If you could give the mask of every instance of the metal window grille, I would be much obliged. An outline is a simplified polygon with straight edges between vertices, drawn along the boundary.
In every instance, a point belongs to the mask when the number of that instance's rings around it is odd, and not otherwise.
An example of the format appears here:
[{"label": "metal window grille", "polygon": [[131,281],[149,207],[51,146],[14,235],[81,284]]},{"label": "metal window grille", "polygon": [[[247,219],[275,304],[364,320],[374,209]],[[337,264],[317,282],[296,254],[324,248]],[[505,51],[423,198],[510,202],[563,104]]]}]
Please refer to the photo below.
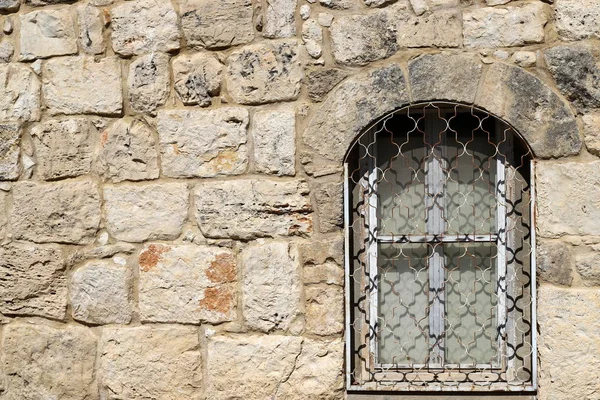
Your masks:
[{"label": "metal window grille", "polygon": [[535,317],[534,231],[532,227],[533,203],[533,164],[530,150],[512,128],[493,116],[472,106],[437,102],[413,105],[391,113],[375,123],[356,140],[347,157],[345,198],[346,216],[347,350],[347,381],[349,390],[496,390],[527,391],[536,390]]}]

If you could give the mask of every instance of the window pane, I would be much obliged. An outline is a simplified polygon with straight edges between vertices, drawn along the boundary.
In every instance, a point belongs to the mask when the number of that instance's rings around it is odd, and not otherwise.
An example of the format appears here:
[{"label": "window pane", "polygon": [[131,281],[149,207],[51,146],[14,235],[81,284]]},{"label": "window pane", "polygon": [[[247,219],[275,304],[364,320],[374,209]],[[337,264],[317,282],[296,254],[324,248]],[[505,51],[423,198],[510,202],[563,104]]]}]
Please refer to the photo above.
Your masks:
[{"label": "window pane", "polygon": [[497,273],[496,268],[497,248],[495,243],[451,243],[444,246],[446,265],[446,282],[445,286],[446,298],[446,364],[474,365],[479,364],[497,365],[499,360],[498,355],[497,326]]},{"label": "window pane", "polygon": [[428,337],[429,333],[428,308],[428,278],[427,259],[430,255],[430,247],[426,244],[380,244],[378,261],[379,273],[379,333],[378,338],[379,364],[425,364],[429,355]]}]

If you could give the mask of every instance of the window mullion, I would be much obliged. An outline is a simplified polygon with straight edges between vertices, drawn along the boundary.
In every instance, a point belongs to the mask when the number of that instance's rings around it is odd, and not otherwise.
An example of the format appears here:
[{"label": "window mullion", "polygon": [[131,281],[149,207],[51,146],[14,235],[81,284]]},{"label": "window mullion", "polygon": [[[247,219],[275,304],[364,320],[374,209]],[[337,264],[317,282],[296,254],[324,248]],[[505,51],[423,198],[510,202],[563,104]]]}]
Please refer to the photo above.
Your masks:
[{"label": "window mullion", "polygon": [[[369,332],[370,342],[369,340],[371,364],[374,366],[378,364],[378,332],[380,329],[378,325],[379,319],[379,314],[378,307],[379,299],[378,248],[379,246],[377,238],[378,223],[377,218],[378,197],[377,190],[377,167],[376,163],[377,157],[377,145],[370,146],[370,150],[373,154],[369,157],[368,196],[367,216],[368,226],[368,266],[369,270],[368,277],[369,299]],[[371,144],[375,139],[372,135],[370,139]]]}]

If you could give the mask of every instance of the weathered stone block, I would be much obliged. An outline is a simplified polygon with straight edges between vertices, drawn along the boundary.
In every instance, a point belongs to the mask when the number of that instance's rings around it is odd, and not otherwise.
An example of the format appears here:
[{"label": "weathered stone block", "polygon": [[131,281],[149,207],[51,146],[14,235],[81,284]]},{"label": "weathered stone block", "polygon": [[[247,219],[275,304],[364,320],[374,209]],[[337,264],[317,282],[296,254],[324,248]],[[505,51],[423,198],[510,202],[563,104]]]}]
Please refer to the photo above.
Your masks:
[{"label": "weathered stone block", "polygon": [[309,214],[312,210],[308,196],[309,192],[307,183],[301,180],[289,181],[257,180],[245,180],[198,183],[194,192],[196,211],[196,218],[200,229],[205,236],[213,238],[221,238],[250,239],[258,237],[270,237],[311,234],[312,229],[312,220]]},{"label": "weathered stone block", "polygon": [[250,328],[267,332],[273,330],[287,330],[299,312],[301,295],[300,266],[297,251],[291,248],[288,242],[275,242],[267,243],[261,241],[244,249],[241,258],[244,267],[243,306],[243,313],[246,323]]},{"label": "weathered stone block", "polygon": [[0,247],[0,281],[4,284],[0,285],[0,313],[7,315],[33,315],[55,319],[64,319],[67,305],[67,289],[63,257],[58,247],[45,247],[28,244],[18,244],[14,243]]},{"label": "weathered stone block", "polygon": [[0,243],[4,239],[6,234],[6,230],[8,223],[7,211],[8,205],[8,194],[4,192],[0,191]]},{"label": "weathered stone block", "polygon": [[197,104],[203,107],[211,105],[211,97],[219,94],[221,87],[221,74],[224,67],[214,55],[199,52],[189,55],[180,55],[175,58],[173,62],[173,72],[175,84],[175,89],[182,102],[187,105],[193,105]]},{"label": "weathered stone block", "polygon": [[260,43],[247,46],[231,54],[229,58],[226,76],[228,90],[234,101],[243,104],[259,104],[278,101],[294,100],[298,97],[303,76],[302,68],[299,59],[299,47],[296,40],[282,40],[278,41]]},{"label": "weathered stone block", "polygon": [[188,199],[188,191],[185,183],[161,183],[144,185],[126,184],[116,186],[110,185],[104,186],[104,192],[106,227],[110,234],[118,240],[133,242],[142,242],[148,240],[165,240],[174,239],[180,235],[187,217]]},{"label": "weathered stone block", "polygon": [[15,183],[13,187],[13,208],[10,220],[15,238],[41,243],[51,242],[79,244],[87,244],[93,241],[100,222],[100,197],[96,184],[88,180],[77,180],[52,183],[38,183],[27,181]]},{"label": "weathered stone block", "polygon": [[91,171],[94,155],[97,145],[98,137],[96,129],[88,120],[81,118],[74,118],[62,120],[52,120],[32,127],[31,133],[36,150],[38,165],[37,171],[43,179],[50,180],[59,178],[74,177],[86,174]]},{"label": "weathered stone block", "polygon": [[331,9],[340,10],[354,9],[359,7],[359,0],[319,0],[319,4],[323,6]]},{"label": "weathered stone block", "polygon": [[461,14],[456,8],[452,9],[440,9],[420,16],[416,16],[408,9],[402,7],[402,3],[397,3],[401,6],[397,8],[393,5],[389,7],[391,19],[397,21],[397,35],[398,43],[400,47],[459,47],[462,43],[462,37]]},{"label": "weathered stone block", "polygon": [[590,113],[582,116],[583,126],[583,131],[585,144],[589,152],[595,155],[600,156],[600,113]]},{"label": "weathered stone block", "polygon": [[332,51],[333,56],[338,63],[348,65],[365,65],[370,62],[389,57],[397,51],[398,47],[396,37],[396,19],[392,19],[384,10],[361,15],[341,16],[334,20],[330,28]]},{"label": "weathered stone block", "polygon": [[0,66],[0,121],[32,121],[39,120],[40,116],[40,83],[38,78],[30,68],[21,64],[6,64]]},{"label": "weathered stone block", "polygon": [[196,328],[178,326],[163,327],[104,328],[101,340],[101,372],[103,379],[101,385],[101,397],[108,399],[180,399],[199,400],[203,398],[200,389],[202,385],[202,367],[199,336]]},{"label": "weathered stone block", "polygon": [[537,197],[537,218],[539,234],[544,237],[558,237],[566,234],[581,235],[600,235],[600,226],[597,222],[600,218],[600,160],[589,163],[580,163],[572,162],[559,164],[548,162],[538,164],[536,185]]},{"label": "weathered stone block", "polygon": [[121,69],[118,59],[113,57],[105,58],[95,61],[93,57],[84,56],[82,57],[66,57],[49,59],[43,66],[43,92],[50,114],[80,114],[91,113],[105,115],[112,115],[122,113],[122,88]]},{"label": "weathered stone block", "polygon": [[556,26],[559,34],[562,39],[571,41],[589,38],[596,38],[600,37],[600,4],[595,0],[556,0],[555,5],[555,10]]},{"label": "weathered stone block", "polygon": [[120,55],[127,56],[156,52],[170,52],[180,48],[180,36],[178,26],[178,18],[171,1],[153,0],[134,0],[115,7],[111,9],[112,43],[114,51]]},{"label": "weathered stone block", "polygon": [[545,37],[544,28],[551,14],[551,10],[541,2],[531,2],[521,6],[493,7],[474,8],[463,13],[463,23],[464,43],[466,47],[484,47],[488,48],[518,46],[535,43],[542,43]]},{"label": "weathered stone block", "polygon": [[318,283],[322,283],[340,285],[344,285],[344,270],[343,266],[344,248],[344,238],[341,234],[332,239],[302,242],[298,244],[298,249],[303,265],[303,281],[305,284]]},{"label": "weathered stone block", "polygon": [[213,0],[179,0],[182,28],[188,45],[192,47],[201,47],[211,49],[228,47],[248,43],[254,39],[253,8],[251,0],[221,0],[217,8]]},{"label": "weathered stone block", "polygon": [[566,243],[558,242],[543,241],[538,244],[536,258],[537,265],[536,269],[538,276],[542,281],[559,285],[570,286],[573,279],[573,268],[575,264],[573,256],[569,247]]},{"label": "weathered stone block", "polygon": [[600,329],[600,291],[596,289],[565,289],[543,284],[539,289],[539,304],[544,306],[538,307],[538,320],[540,331],[538,348],[541,368],[538,396],[539,400],[570,400],[576,398],[594,398],[600,385],[600,376],[596,373],[600,368],[600,350],[597,333]]},{"label": "weathered stone block", "polygon": [[600,254],[593,252],[595,253],[587,254],[582,256],[578,256],[576,260],[576,268],[585,286],[596,286],[600,285]]},{"label": "weathered stone block", "polygon": [[104,25],[103,22],[103,17],[100,9],[88,3],[80,5],[77,9],[77,18],[79,29],[79,44],[83,52],[90,54],[99,54],[104,52],[106,47],[103,36]]},{"label": "weathered stone block", "polygon": [[318,287],[320,286],[310,286],[305,289],[306,295],[306,330],[310,333],[318,335],[333,335],[341,333],[344,327],[344,300],[343,289],[338,286]]},{"label": "weathered stone block", "polygon": [[305,21],[302,27],[302,40],[304,44],[306,50],[309,55],[313,58],[319,58],[322,54],[323,30],[318,22],[314,19],[309,19]]},{"label": "weathered stone block", "polygon": [[19,124],[11,123],[2,123],[0,126],[0,180],[13,180],[18,179],[20,171],[19,161],[21,138],[21,132]]},{"label": "weathered stone block", "polygon": [[235,257],[231,250],[225,248],[191,245],[181,245],[173,246],[158,244],[146,245],[139,257],[139,303],[141,320],[147,322],[198,323],[202,322],[217,323],[233,320],[236,313],[236,293],[237,269]]},{"label": "weathered stone block", "polygon": [[215,110],[170,110],[158,112],[158,129],[162,159],[162,168],[164,175],[172,177],[210,177],[218,175],[236,175],[245,172],[248,160],[246,144],[247,140],[247,130],[249,118],[247,110],[239,107],[228,107]]},{"label": "weathered stone block", "polygon": [[65,325],[59,328],[39,324],[17,323],[10,323],[5,329],[2,346],[4,353],[4,371],[7,377],[8,387],[7,400],[40,399],[85,400],[98,398],[94,369],[97,349],[95,336],[88,328],[72,325]]},{"label": "weathered stone block", "polygon": [[318,182],[313,185],[313,192],[315,197],[317,213],[319,217],[319,228],[320,232],[325,233],[332,232],[340,229],[343,224],[343,186],[341,182]]},{"label": "weathered stone block", "polygon": [[128,94],[129,102],[133,110],[142,113],[148,113],[154,116],[158,107],[164,105],[168,98],[170,91],[170,83],[169,56],[162,53],[153,53],[136,59],[130,66],[128,80]]},{"label": "weathered stone block", "polygon": [[14,47],[10,42],[6,41],[0,43],[0,63],[10,63],[14,54]]},{"label": "weathered stone block", "polygon": [[0,0],[0,10],[6,12],[11,12],[18,11],[20,7],[20,0]]},{"label": "weathered stone block", "polygon": [[92,261],[75,270],[70,281],[70,298],[72,306],[72,315],[74,319],[92,324],[126,324],[130,322],[132,317],[132,274],[129,267],[117,264],[111,261]]},{"label": "weathered stone block", "polygon": [[78,0],[22,0],[25,4],[36,7],[42,6],[59,4],[68,3],[73,3]]},{"label": "weathered stone block", "polygon": [[100,142],[101,148],[96,160],[96,170],[107,179],[117,182],[125,180],[137,181],[142,180],[155,179],[159,177],[158,158],[156,147],[156,141],[152,129],[141,120],[121,119],[115,122],[102,133]]},{"label": "weathered stone block", "polygon": [[295,145],[296,123],[296,117],[294,109],[276,109],[256,112],[253,117],[253,122],[254,158],[256,171],[266,173],[280,175],[295,175],[295,157],[296,149]]},{"label": "weathered stone block", "polygon": [[308,74],[308,94],[310,99],[316,102],[322,101],[329,92],[338,84],[348,76],[347,72],[339,69],[331,68],[324,68],[311,71]]},{"label": "weathered stone block", "polygon": [[296,0],[272,0],[267,3],[265,15],[265,24],[263,30],[263,36],[270,38],[285,38],[294,36],[296,34],[295,23],[295,19],[296,9],[298,1]]},{"label": "weathered stone block", "polygon": [[72,16],[69,8],[63,8],[54,10],[45,10],[35,11],[20,15],[20,56],[21,60],[33,60],[37,58],[44,58],[53,56],[74,54],[77,53],[77,40]]}]

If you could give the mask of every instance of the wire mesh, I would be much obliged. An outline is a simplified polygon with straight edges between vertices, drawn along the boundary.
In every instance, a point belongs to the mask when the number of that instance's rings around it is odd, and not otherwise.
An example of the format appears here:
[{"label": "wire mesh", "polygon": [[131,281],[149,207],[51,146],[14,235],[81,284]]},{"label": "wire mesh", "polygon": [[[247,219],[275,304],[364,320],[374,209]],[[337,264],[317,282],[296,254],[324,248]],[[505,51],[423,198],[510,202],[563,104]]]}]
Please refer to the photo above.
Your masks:
[{"label": "wire mesh", "polygon": [[471,106],[449,103],[426,103],[407,107],[388,114],[358,138],[348,156],[350,255],[350,344],[349,376],[352,387],[363,389],[413,390],[437,388],[441,390],[530,390],[533,384],[533,361],[534,335],[532,323],[531,230],[531,151],[512,128],[490,114]]}]

